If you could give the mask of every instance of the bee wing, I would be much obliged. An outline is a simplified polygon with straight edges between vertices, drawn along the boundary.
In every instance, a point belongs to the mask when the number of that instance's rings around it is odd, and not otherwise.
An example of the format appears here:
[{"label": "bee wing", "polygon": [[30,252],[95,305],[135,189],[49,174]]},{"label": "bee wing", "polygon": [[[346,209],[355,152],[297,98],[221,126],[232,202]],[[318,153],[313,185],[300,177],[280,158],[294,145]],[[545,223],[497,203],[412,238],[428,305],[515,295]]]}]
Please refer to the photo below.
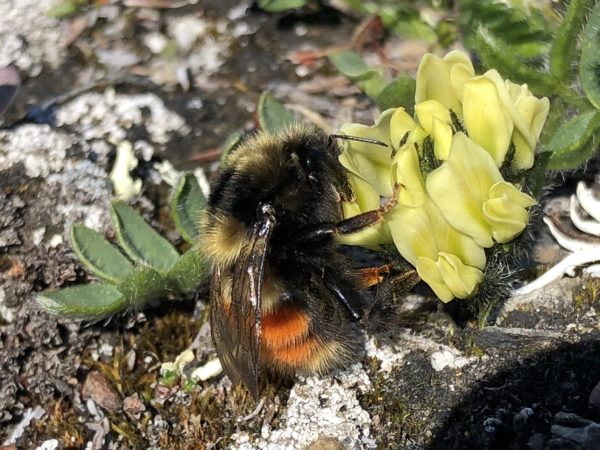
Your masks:
[{"label": "bee wing", "polygon": [[212,282],[211,307],[211,324],[216,348],[222,364],[228,376],[234,383],[243,382],[256,399],[258,395],[258,383],[261,336],[261,316],[262,284],[264,276],[265,263],[272,231],[275,225],[275,218],[271,209],[263,207],[264,217],[255,224],[249,242],[234,266],[230,300],[223,295],[223,285],[220,270],[215,271]]}]

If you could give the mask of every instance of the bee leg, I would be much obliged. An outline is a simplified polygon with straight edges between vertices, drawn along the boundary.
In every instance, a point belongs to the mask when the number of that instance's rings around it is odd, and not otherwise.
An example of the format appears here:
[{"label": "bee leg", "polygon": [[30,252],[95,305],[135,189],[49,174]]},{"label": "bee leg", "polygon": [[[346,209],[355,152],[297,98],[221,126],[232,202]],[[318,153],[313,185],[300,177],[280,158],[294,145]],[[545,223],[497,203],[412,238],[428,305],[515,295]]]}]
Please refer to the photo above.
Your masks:
[{"label": "bee leg", "polygon": [[333,293],[337,300],[346,307],[355,320],[360,321],[364,314],[364,308],[363,301],[353,292],[351,287],[345,286],[341,286],[338,282],[337,277],[328,275],[326,271],[323,275],[323,281],[328,290]]},{"label": "bee leg", "polygon": [[402,185],[396,185],[391,198],[379,208],[359,214],[336,223],[325,223],[306,229],[303,234],[297,237],[299,242],[316,243],[330,239],[338,235],[351,234],[362,230],[370,226],[380,223],[383,219],[385,214],[391,210],[397,203],[397,194]]},{"label": "bee leg", "polygon": [[349,234],[354,233],[373,225],[380,223],[383,219],[385,214],[389,212],[397,203],[398,192],[403,185],[397,184],[394,187],[392,195],[388,200],[377,209],[365,212],[341,221],[336,224],[336,234]]},{"label": "bee leg", "polygon": [[408,270],[403,272],[392,274],[385,278],[375,289],[375,293],[373,301],[361,320],[361,324],[364,326],[368,333],[388,333],[398,322],[401,314],[400,307],[402,301],[405,295],[411,289],[421,280],[416,270]]},{"label": "bee leg", "polygon": [[356,274],[362,288],[368,288],[379,284],[390,274],[392,269],[393,263],[389,263],[382,266],[370,267],[359,269],[356,270]]}]

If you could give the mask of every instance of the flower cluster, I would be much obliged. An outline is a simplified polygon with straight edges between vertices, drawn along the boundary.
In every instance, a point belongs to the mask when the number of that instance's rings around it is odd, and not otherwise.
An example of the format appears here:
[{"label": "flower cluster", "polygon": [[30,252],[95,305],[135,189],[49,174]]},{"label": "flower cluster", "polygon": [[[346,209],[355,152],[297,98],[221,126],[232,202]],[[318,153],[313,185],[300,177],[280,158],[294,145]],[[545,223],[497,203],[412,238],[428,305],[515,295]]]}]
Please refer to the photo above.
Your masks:
[{"label": "flower cluster", "polygon": [[346,124],[339,130],[343,134],[380,141],[388,147],[351,140],[346,141],[339,161],[349,172],[349,181],[355,195],[355,201],[343,205],[345,218],[378,208],[382,197],[391,197],[397,185],[397,204],[387,214],[384,222],[354,235],[344,238],[343,242],[373,248],[393,243],[403,257],[415,267],[420,276],[443,301],[472,297],[482,279],[486,262],[485,249],[511,240],[524,230],[529,220],[528,209],[536,201],[513,184],[504,180],[500,168],[508,167],[514,171],[526,170],[533,166],[536,145],[549,108],[548,98],[535,98],[524,85],[517,85],[501,78],[495,69],[476,77],[470,59],[462,53],[454,51],[442,58],[428,53],[423,59],[417,74],[414,119],[402,108],[385,110],[374,125]]}]

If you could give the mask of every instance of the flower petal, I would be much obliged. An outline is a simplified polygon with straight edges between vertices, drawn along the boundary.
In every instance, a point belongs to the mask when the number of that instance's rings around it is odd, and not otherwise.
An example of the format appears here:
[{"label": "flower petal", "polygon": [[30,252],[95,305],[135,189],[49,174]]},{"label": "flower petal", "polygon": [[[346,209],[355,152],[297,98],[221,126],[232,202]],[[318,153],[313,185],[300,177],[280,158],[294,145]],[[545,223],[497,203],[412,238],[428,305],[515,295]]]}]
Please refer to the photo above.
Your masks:
[{"label": "flower petal", "polygon": [[[463,54],[466,58],[467,61],[455,64],[450,71],[450,77],[452,86],[454,90],[455,94],[461,103],[463,102],[463,88],[465,83],[471,78],[475,76],[474,70],[470,59]],[[456,111],[457,115],[462,115],[462,111]]]},{"label": "flower petal", "polygon": [[[361,178],[355,175],[350,173],[347,178],[350,186],[355,197],[355,201],[351,202],[342,202],[343,218],[349,218],[368,211],[374,210],[380,207],[380,196],[374,188],[367,182]],[[339,236],[337,242],[348,245],[356,245],[361,246],[375,250],[381,250],[381,245],[391,243],[392,239],[386,221],[380,223],[366,228],[358,232]]]},{"label": "flower petal", "polygon": [[472,296],[483,279],[483,271],[466,265],[456,256],[448,253],[440,252],[436,261],[430,258],[422,257],[417,260],[416,268],[419,275],[432,289],[435,293],[442,301],[447,302],[455,298],[468,298]]},{"label": "flower petal", "polygon": [[450,124],[451,120],[450,111],[443,105],[439,102],[434,100],[427,100],[415,105],[415,113],[420,125],[427,133],[431,134],[433,130],[433,123],[435,118],[437,118],[445,123]]},{"label": "flower petal", "polygon": [[431,222],[426,210],[421,207],[411,207],[398,205],[387,214],[386,219],[395,245],[400,254],[411,264],[415,266],[418,258],[423,256],[431,258],[437,258],[438,248],[436,242],[432,237],[436,224]]},{"label": "flower petal", "polygon": [[418,274],[423,281],[429,285],[439,299],[445,302],[449,302],[455,298],[452,292],[446,284],[437,266],[436,261],[425,257],[420,257],[415,265]]},{"label": "flower petal", "polygon": [[456,96],[450,79],[449,68],[454,63],[451,61],[446,62],[437,56],[427,52],[422,59],[417,72],[415,98],[415,104],[421,103],[427,100],[436,100],[445,107],[459,113],[461,109],[459,100]]},{"label": "flower petal", "polygon": [[520,191],[512,184],[502,181],[494,185],[490,190],[490,199],[483,204],[482,209],[484,216],[492,231],[492,235],[495,241],[501,243],[508,242],[524,230],[529,220],[529,214],[525,208],[533,205],[537,202],[532,197]]},{"label": "flower petal", "polygon": [[[351,173],[347,175],[347,179],[356,200],[350,204],[357,206],[357,214],[380,208],[380,196],[370,183]],[[352,217],[345,214],[344,217]],[[351,202],[343,202],[347,204]]]},{"label": "flower petal", "polygon": [[439,251],[453,254],[460,258],[465,264],[483,269],[486,263],[486,258],[484,249],[479,245],[469,236],[458,231],[446,220],[435,203],[430,200],[423,206],[430,219],[431,223],[436,225],[431,234]]},{"label": "flower petal", "polygon": [[411,206],[418,206],[425,202],[427,195],[425,189],[425,183],[420,169],[417,151],[413,143],[408,142],[403,147],[399,149],[394,157],[392,165],[392,179],[394,183],[401,186],[398,197],[398,201],[400,205]]},{"label": "flower petal", "polygon": [[426,181],[426,190],[447,221],[459,231],[472,237],[478,245],[488,248],[493,245],[490,228],[483,215],[481,208],[483,202],[487,200],[490,187],[502,178],[494,162],[489,154],[462,133],[457,133],[453,138],[448,159],[440,167],[429,174]]},{"label": "flower petal", "polygon": [[[515,128],[513,132],[513,142],[515,145],[515,154],[513,160],[513,166],[519,169],[528,169],[532,167],[534,162],[535,147],[547,116],[549,109],[549,102],[547,98],[538,99],[532,96],[530,96],[520,100],[516,105],[518,111],[523,120],[523,127],[520,122]],[[527,133],[525,134],[520,130],[526,126]]]},{"label": "flower petal", "polygon": [[453,133],[450,125],[436,117],[433,118],[433,128],[432,132],[434,143],[434,155],[439,160],[446,160],[449,154]]},{"label": "flower petal", "polygon": [[397,108],[392,114],[390,122],[390,138],[393,148],[397,150],[400,146],[400,143],[407,133],[412,132],[417,126],[416,122],[413,119],[403,108]]},{"label": "flower petal", "polygon": [[483,204],[483,212],[488,223],[492,231],[492,235],[495,241],[501,243],[505,243],[510,241],[517,235],[523,231],[527,224],[529,216],[527,210],[511,202],[505,197],[502,197],[494,199],[490,199]]},{"label": "flower petal", "polygon": [[427,257],[435,260],[440,251],[454,254],[467,264],[474,267],[483,268],[486,260],[485,253],[482,247],[476,244],[472,238],[459,232],[449,224],[432,201],[428,199],[419,207],[396,206],[386,217],[395,246],[403,257],[414,266],[419,257]]},{"label": "flower petal", "polygon": [[516,204],[521,207],[529,207],[538,203],[533,197],[522,192],[514,185],[505,181],[501,181],[492,185],[489,191],[489,198],[498,198],[506,196],[511,202]]},{"label": "flower petal", "polygon": [[456,255],[440,252],[437,265],[443,280],[446,285],[455,297],[463,299],[471,297],[475,292],[477,287],[483,279],[483,273],[481,270],[465,265]]},{"label": "flower petal", "polygon": [[[528,89],[526,84],[520,85],[514,83],[508,80],[503,80],[499,73],[495,70],[490,70],[483,75],[490,80],[497,86],[500,100],[505,110],[509,114],[514,125],[514,131],[520,133],[521,137],[528,143],[526,147],[521,146],[521,151],[531,151],[535,149],[539,136],[549,110],[549,102],[547,98],[539,99],[533,96]],[[538,112],[534,114],[524,112],[532,107],[534,103],[538,103],[534,109]],[[520,107],[518,105],[527,98],[532,98],[531,102]],[[519,159],[528,160],[528,158],[520,156],[514,162],[519,169]],[[528,115],[535,117],[533,120],[526,119]]]},{"label": "flower petal", "polygon": [[463,115],[465,127],[470,138],[489,152],[493,158],[498,168],[502,165],[510,144],[513,130],[513,123],[500,98],[497,85],[484,76],[472,78],[465,84],[463,92]]},{"label": "flower petal", "polygon": [[392,148],[390,138],[390,121],[395,109],[391,109],[383,112],[376,123],[372,127],[360,124],[344,124],[338,133],[350,136],[379,140],[390,147],[384,147],[376,144],[347,140],[342,141],[343,150],[339,157],[340,163],[349,171],[362,178],[374,187],[380,195],[388,197],[392,195],[392,187],[390,171]]}]

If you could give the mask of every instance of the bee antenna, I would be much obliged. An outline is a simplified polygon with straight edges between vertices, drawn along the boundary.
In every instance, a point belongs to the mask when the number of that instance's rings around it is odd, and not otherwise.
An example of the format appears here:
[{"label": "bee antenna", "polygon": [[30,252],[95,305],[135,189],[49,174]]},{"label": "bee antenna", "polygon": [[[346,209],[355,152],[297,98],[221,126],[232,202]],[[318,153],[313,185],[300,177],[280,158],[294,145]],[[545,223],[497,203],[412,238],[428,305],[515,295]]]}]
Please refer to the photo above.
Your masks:
[{"label": "bee antenna", "polygon": [[335,134],[333,134],[329,136],[329,140],[338,139],[348,140],[360,142],[369,143],[385,147],[389,147],[389,145],[381,141],[374,139],[355,136]]}]

